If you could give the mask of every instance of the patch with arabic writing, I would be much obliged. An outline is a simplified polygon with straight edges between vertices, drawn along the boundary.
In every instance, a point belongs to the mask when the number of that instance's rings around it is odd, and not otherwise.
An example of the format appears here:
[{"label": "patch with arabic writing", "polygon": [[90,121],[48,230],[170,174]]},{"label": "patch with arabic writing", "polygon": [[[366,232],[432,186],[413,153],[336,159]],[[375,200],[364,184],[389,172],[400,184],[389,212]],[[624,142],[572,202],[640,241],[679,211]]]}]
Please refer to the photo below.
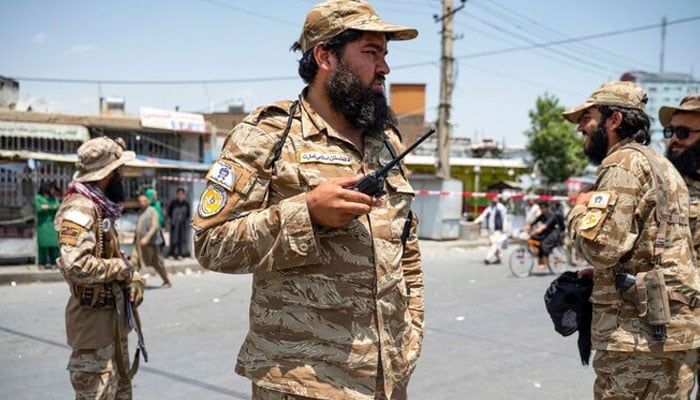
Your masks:
[{"label": "patch with arabic writing", "polygon": [[233,191],[234,186],[236,181],[236,174],[234,168],[227,164],[221,161],[216,161],[212,166],[207,174],[206,179],[221,186],[229,191]]},{"label": "patch with arabic writing", "polygon": [[299,155],[299,163],[317,163],[339,165],[350,165],[352,160],[351,156],[346,154],[338,153],[330,153],[308,152],[300,152]]},{"label": "patch with arabic writing", "polygon": [[615,193],[609,192],[599,191],[601,192],[597,191],[592,193],[591,197],[587,206],[588,208],[605,209],[610,205],[614,204],[617,197]]},{"label": "patch with arabic writing", "polygon": [[599,209],[592,209],[587,211],[579,221],[578,224],[578,229],[583,230],[590,229],[598,225],[598,223],[602,220],[603,212]]},{"label": "patch with arabic writing", "polygon": [[71,221],[64,220],[61,225],[59,232],[59,244],[72,245],[72,246],[76,245],[79,237],[82,233],[84,229],[82,226]]},{"label": "patch with arabic writing", "polygon": [[211,184],[206,187],[201,196],[198,211],[198,212],[201,217],[206,218],[216,215],[223,209],[226,202],[227,196],[226,191],[218,185]]}]

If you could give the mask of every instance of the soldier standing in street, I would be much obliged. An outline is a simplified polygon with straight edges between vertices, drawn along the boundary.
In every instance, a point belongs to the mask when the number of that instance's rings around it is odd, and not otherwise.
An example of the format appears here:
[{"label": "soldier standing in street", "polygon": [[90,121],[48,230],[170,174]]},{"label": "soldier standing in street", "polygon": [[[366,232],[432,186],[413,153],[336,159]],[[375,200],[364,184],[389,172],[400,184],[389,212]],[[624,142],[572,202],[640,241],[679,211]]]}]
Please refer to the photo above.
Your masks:
[{"label": "soldier standing in street", "polygon": [[687,399],[692,389],[697,357],[696,348],[700,346],[700,325],[692,307],[697,302],[700,291],[700,276],[694,265],[690,230],[688,226],[688,191],[680,175],[669,161],[645,147],[650,142],[649,118],[644,111],[647,98],[642,88],[631,82],[612,82],[601,85],[586,102],[564,113],[566,119],[577,124],[584,137],[584,151],[591,161],[600,165],[594,191],[579,195],[568,217],[568,232],[576,247],[594,268],[580,271],[581,276],[592,276],[594,284],[591,300],[593,307],[591,342],[596,352],[593,364],[596,375],[594,399]]},{"label": "soldier standing in street", "polygon": [[253,290],[250,308],[250,329],[238,356],[236,372],[252,380],[253,399],[407,399],[406,389],[421,349],[423,330],[423,278],[416,230],[417,218],[409,211],[414,195],[401,165],[391,169],[386,181],[386,195],[379,200],[352,188],[364,175],[379,169],[392,159],[402,145],[386,100],[384,82],[389,70],[386,59],[388,40],[408,40],[417,36],[416,29],[384,23],[368,3],[357,0],[332,0],[316,5],[307,15],[300,38],[291,48],[303,52],[299,65],[299,74],[308,85],[296,101],[282,101],[257,108],[230,132],[219,159],[213,164],[193,222],[196,256],[203,267],[225,273],[253,273]]},{"label": "soldier standing in street", "polygon": [[73,350],[68,365],[71,382],[76,394],[76,399],[132,399],[131,371],[127,371],[128,355],[127,335],[129,330],[131,306],[138,306],[143,298],[143,286],[145,282],[125,260],[120,250],[114,222],[120,217],[122,208],[118,203],[124,200],[123,175],[123,165],[134,158],[134,153],[123,149],[123,144],[106,137],[100,137],[87,140],[78,150],[78,167],[55,219],[55,226],[59,233],[59,268],[71,291],[66,310],[66,325],[67,341]]},{"label": "soldier standing in street", "polygon": [[[666,152],[666,156],[682,175],[688,188],[690,197],[689,222],[693,238],[697,267],[700,260],[700,207],[700,94],[693,94],[682,99],[679,106],[662,106],[659,111],[659,120],[664,128],[664,137],[669,140]],[[699,388],[700,386],[700,367],[696,371]],[[700,389],[696,394],[696,400],[700,400]]]}]

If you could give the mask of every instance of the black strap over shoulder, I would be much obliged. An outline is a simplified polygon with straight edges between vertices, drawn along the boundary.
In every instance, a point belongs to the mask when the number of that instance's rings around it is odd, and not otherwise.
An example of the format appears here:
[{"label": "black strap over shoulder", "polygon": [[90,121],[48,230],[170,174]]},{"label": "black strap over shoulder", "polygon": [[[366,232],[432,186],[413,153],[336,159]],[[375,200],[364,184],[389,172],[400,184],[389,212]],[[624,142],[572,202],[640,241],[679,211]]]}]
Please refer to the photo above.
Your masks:
[{"label": "black strap over shoulder", "polygon": [[295,100],[291,105],[289,112],[288,120],[284,131],[281,138],[275,145],[271,152],[270,156],[267,160],[264,166],[267,169],[271,168],[278,159],[280,158],[283,146],[288,136],[299,101]]}]

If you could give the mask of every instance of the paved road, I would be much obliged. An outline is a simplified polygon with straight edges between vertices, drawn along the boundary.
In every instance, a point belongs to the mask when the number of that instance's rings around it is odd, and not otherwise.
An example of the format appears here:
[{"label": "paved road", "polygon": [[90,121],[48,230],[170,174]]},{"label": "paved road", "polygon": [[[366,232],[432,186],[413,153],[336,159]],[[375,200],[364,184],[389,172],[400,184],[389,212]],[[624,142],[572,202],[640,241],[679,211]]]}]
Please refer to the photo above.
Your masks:
[{"label": "paved road", "polygon": [[[423,241],[422,245],[424,256],[427,325],[424,350],[409,389],[411,399],[446,400],[482,399],[591,399],[594,375],[591,367],[582,367],[578,359],[575,336],[564,338],[555,333],[543,306],[542,295],[553,276],[541,276],[518,279],[510,276],[506,265],[484,266],[480,261],[486,249],[469,250],[444,242]],[[134,393],[136,399],[250,399],[250,383],[232,372],[238,348],[247,328],[247,309],[250,292],[250,277],[206,273],[174,276],[173,289],[148,289],[141,311],[151,361],[142,366],[135,380]],[[0,397],[6,399],[67,399],[73,396],[65,367],[70,351],[65,344],[63,312],[68,291],[65,283],[57,282],[0,287]],[[153,284],[160,284],[159,278],[153,277]]]}]

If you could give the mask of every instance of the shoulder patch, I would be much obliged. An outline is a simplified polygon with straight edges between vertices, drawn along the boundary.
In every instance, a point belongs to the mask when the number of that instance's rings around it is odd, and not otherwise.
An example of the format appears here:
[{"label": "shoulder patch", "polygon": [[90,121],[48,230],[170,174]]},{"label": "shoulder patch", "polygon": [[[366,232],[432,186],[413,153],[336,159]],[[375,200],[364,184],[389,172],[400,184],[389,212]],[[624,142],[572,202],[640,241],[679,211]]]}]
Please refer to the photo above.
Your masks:
[{"label": "shoulder patch", "polygon": [[73,222],[81,227],[85,228],[89,223],[91,221],[92,217],[83,212],[74,209],[69,211],[64,214],[62,218],[65,220]]},{"label": "shoulder patch", "polygon": [[226,191],[218,185],[214,184],[209,184],[202,193],[200,200],[198,211],[199,216],[203,218],[209,218],[219,213],[223,209],[227,199]]},{"label": "shoulder patch", "polygon": [[78,239],[84,230],[84,227],[76,223],[69,220],[64,220],[61,225],[59,232],[59,244],[72,245],[72,246],[77,244]]},{"label": "shoulder patch", "polygon": [[207,174],[206,179],[214,183],[219,185],[229,191],[233,191],[234,186],[236,181],[236,173],[233,167],[224,161],[218,160],[212,166]]},{"label": "shoulder patch", "polygon": [[587,230],[592,228],[596,226],[602,219],[603,213],[600,209],[592,209],[587,211],[579,221],[578,224],[578,229],[583,230]]},{"label": "shoulder patch", "polygon": [[587,206],[589,208],[602,209],[606,209],[609,205],[614,205],[617,198],[616,193],[603,191],[595,191],[591,196],[591,198]]}]

